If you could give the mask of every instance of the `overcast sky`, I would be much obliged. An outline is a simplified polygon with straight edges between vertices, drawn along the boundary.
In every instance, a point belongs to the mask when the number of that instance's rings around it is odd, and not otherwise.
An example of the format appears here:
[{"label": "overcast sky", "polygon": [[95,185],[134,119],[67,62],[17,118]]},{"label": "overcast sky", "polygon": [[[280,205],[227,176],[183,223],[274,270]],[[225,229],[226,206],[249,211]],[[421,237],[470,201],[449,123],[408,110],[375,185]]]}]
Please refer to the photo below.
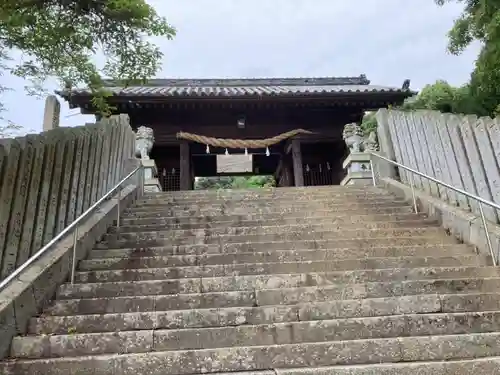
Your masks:
[{"label": "overcast sky", "polygon": [[[162,72],[157,76],[168,78],[248,77],[356,76],[363,73],[375,84],[400,86],[406,78],[411,79],[411,88],[418,89],[441,78],[456,86],[467,82],[479,49],[475,45],[459,57],[446,53],[447,32],[463,8],[455,3],[438,8],[432,0],[221,0],[149,0],[161,15],[165,15],[178,32],[174,41],[157,40],[165,54]],[[43,116],[44,101],[25,96],[23,89],[25,84],[22,80],[3,76],[1,82],[15,90],[2,98],[9,110],[8,118],[29,129],[40,130]],[[92,121],[93,117],[79,115],[67,117],[76,112],[62,102],[62,125],[73,126]],[[56,88],[53,83],[47,86],[52,90]]]}]

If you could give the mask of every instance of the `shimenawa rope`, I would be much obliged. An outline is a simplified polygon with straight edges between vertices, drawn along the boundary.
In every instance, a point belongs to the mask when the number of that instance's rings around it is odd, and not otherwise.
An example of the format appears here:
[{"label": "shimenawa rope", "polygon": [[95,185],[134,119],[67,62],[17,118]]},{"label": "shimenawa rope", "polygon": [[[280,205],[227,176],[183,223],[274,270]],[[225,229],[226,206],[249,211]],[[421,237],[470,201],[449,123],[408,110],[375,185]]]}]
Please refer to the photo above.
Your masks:
[{"label": "shimenawa rope", "polygon": [[252,149],[265,148],[278,143],[284,140],[295,136],[299,134],[312,134],[312,132],[304,129],[295,129],[267,139],[249,139],[245,140],[241,139],[229,139],[209,137],[185,132],[177,132],[177,138],[192,141],[214,147],[229,148]]}]

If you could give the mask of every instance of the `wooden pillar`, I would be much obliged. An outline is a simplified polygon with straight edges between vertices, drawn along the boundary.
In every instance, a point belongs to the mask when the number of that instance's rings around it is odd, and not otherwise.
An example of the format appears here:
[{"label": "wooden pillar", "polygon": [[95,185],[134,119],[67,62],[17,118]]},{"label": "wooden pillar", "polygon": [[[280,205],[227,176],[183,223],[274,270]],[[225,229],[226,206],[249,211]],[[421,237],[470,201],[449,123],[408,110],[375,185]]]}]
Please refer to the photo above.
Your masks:
[{"label": "wooden pillar", "polygon": [[[190,189],[193,190],[194,190],[195,184],[195,179],[194,168],[192,165],[190,169],[191,171],[191,173],[190,178],[191,176],[190,183]],[[193,161],[192,159],[191,161]],[[192,164],[194,164],[193,162]]]},{"label": "wooden pillar", "polygon": [[180,144],[180,190],[191,190],[192,188],[191,179],[190,156],[189,143],[186,141],[182,141]]},{"label": "wooden pillar", "polygon": [[291,176],[293,175],[292,172],[291,167],[289,162],[287,162],[286,164],[285,162],[283,169],[283,173],[285,177],[284,181],[285,185],[283,186],[288,187],[293,186],[292,180]]},{"label": "wooden pillar", "polygon": [[276,174],[275,172],[276,178],[277,186],[282,187],[289,187],[294,185],[292,178],[293,174],[291,168],[291,158],[288,154],[283,154],[279,163],[278,168]]},{"label": "wooden pillar", "polygon": [[292,154],[293,164],[294,178],[295,186],[299,187],[304,186],[303,166],[302,161],[301,146],[299,140],[294,139],[292,142]]}]

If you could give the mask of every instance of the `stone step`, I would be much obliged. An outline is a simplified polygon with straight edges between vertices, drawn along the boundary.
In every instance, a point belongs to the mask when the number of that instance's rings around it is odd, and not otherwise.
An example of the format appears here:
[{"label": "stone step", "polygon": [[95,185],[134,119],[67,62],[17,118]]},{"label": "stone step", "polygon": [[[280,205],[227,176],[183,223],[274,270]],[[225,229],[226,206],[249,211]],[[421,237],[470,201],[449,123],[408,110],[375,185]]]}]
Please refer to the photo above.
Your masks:
[{"label": "stone step", "polygon": [[211,228],[187,229],[177,229],[173,230],[161,225],[144,226],[127,230],[128,227],[121,227],[119,230],[115,227],[106,234],[103,239],[105,240],[122,238],[125,235],[134,235],[138,233],[152,233],[169,232],[173,238],[186,237],[199,237],[247,235],[254,235],[275,234],[290,232],[308,232],[315,231],[319,232],[348,229],[353,230],[365,230],[415,228],[440,227],[436,220],[424,219],[399,222],[375,222],[347,224],[334,224],[330,222],[306,222],[284,225],[278,225],[268,222],[264,222],[259,225],[253,226],[231,226]]},{"label": "stone step", "polygon": [[208,197],[204,196],[187,196],[183,198],[174,198],[167,193],[161,196],[153,197],[147,195],[137,200],[135,204],[147,206],[159,204],[193,204],[197,203],[202,205],[207,203],[222,204],[236,204],[240,202],[244,203],[249,202],[261,202],[280,201],[284,202],[291,201],[301,202],[308,201],[329,200],[339,200],[337,201],[348,200],[353,201],[358,200],[383,199],[396,198],[396,196],[386,191],[352,191],[348,190],[343,192],[328,191],[318,192],[313,192],[309,194],[299,193],[301,194],[268,194],[260,195],[250,194],[238,195],[216,194]]},{"label": "stone step", "polygon": [[90,333],[65,332],[65,334],[18,337],[13,339],[10,356],[18,358],[41,358],[121,353],[142,353],[159,351],[205,349],[242,346],[267,346],[291,344],[328,342],[358,340],[439,335],[473,334],[500,331],[500,310],[491,312],[418,314],[413,314],[314,321],[289,322],[258,325],[248,325],[202,328],[164,329],[159,328],[144,330]]},{"label": "stone step", "polygon": [[383,206],[371,207],[338,209],[341,207],[333,208],[324,208],[323,206],[315,208],[308,206],[286,209],[274,208],[270,210],[263,210],[252,212],[243,208],[238,211],[229,212],[220,210],[214,211],[179,211],[175,209],[169,209],[157,211],[151,211],[136,213],[124,212],[122,216],[124,220],[131,218],[141,219],[154,218],[165,218],[180,219],[199,216],[209,216],[211,220],[216,221],[227,220],[227,217],[240,216],[248,220],[255,220],[261,218],[264,220],[269,217],[275,217],[281,214],[281,217],[296,216],[300,216],[309,217],[313,215],[318,216],[347,215],[347,214],[356,215],[400,214],[408,214],[414,212],[410,206],[397,206],[381,205]]},{"label": "stone step", "polygon": [[457,244],[457,240],[452,237],[432,236],[415,236],[413,237],[371,238],[359,238],[349,239],[339,238],[335,240],[307,240],[285,241],[273,241],[253,243],[204,244],[194,245],[177,245],[167,244],[164,246],[158,246],[156,242],[144,243],[123,243],[118,246],[113,247],[106,244],[96,244],[94,251],[113,250],[123,251],[126,253],[131,251],[140,256],[171,255],[221,254],[229,254],[251,252],[265,252],[280,250],[312,250],[327,249],[331,250],[346,249],[351,249],[354,253],[363,249],[369,249],[385,247],[398,248],[404,247],[427,246],[436,247],[453,245]]},{"label": "stone step", "polygon": [[255,290],[255,296],[257,305],[267,305],[292,304],[314,302],[324,302],[330,300],[368,298],[377,298],[391,296],[396,296],[413,295],[434,293],[447,294],[453,294],[459,292],[472,292],[476,293],[481,292],[490,292],[497,291],[500,285],[500,278],[484,278],[480,279],[466,278],[458,279],[411,280],[392,282],[378,282],[358,284],[353,283],[348,285],[343,284],[331,285],[319,287],[310,287]]},{"label": "stone step", "polygon": [[[402,261],[407,264],[407,258],[413,257],[420,258],[428,258],[465,256],[476,255],[475,251],[467,245],[452,244],[437,246],[387,247],[362,249],[339,249],[279,250],[269,251],[214,254],[174,255],[163,253],[161,249],[152,253],[148,250],[140,251],[129,249],[101,250],[92,250],[89,255],[89,259],[79,261],[79,271],[100,271],[148,269],[155,268],[196,267],[203,267],[204,271],[224,268],[228,270],[232,269],[240,271],[243,264],[301,263],[318,262],[336,262],[341,269],[347,269],[348,265],[357,266],[364,269],[363,264],[377,268],[380,258],[403,258]],[[477,264],[489,264],[489,257],[478,256]],[[389,261],[390,266],[397,264],[393,261]],[[416,259],[417,264],[423,262]],[[368,262],[359,262],[364,259]]]},{"label": "stone step", "polygon": [[113,332],[122,330],[173,329],[235,326],[253,324],[267,324],[285,322],[354,318],[408,314],[441,313],[473,312],[480,311],[496,311],[500,309],[500,297],[496,294],[472,294],[424,295],[331,301],[315,303],[279,306],[239,307],[230,307],[184,310],[161,311],[155,308],[154,296],[119,297],[106,299],[59,300],[40,317],[31,319],[29,331],[32,334],[65,334],[69,332],[91,333],[100,332]]},{"label": "stone step", "polygon": [[283,206],[278,203],[270,206],[248,205],[247,206],[239,205],[232,207],[212,207],[204,208],[197,205],[180,207],[176,206],[170,207],[166,206],[148,207],[133,207],[126,210],[123,214],[124,217],[137,216],[151,216],[155,215],[181,217],[195,215],[205,215],[209,216],[226,215],[273,214],[280,213],[284,215],[292,213],[312,213],[319,209],[333,213],[348,213],[352,212],[377,213],[408,213],[413,211],[406,201],[397,201],[393,200],[387,203],[383,202],[373,204],[365,203],[340,204],[336,203],[321,202],[311,203],[307,202],[292,204],[287,206]]},{"label": "stone step", "polygon": [[488,374],[495,375],[500,374],[500,357],[488,357],[484,358],[434,362],[418,362],[396,363],[342,366],[308,367],[300,368],[275,368],[272,370],[240,371],[228,373],[215,372],[209,373],[212,375],[455,375]]},{"label": "stone step", "polygon": [[80,332],[112,332],[120,330],[154,329],[158,328],[169,329],[234,326],[248,324],[268,324],[282,322],[379,316],[407,314],[473,312],[478,311],[500,311],[500,296],[496,293],[471,293],[469,294],[428,294],[394,297],[372,298],[349,300],[342,300],[303,304],[270,306],[237,306],[206,308],[198,308],[194,305],[193,309],[163,311],[159,309],[155,302],[169,296],[137,296],[58,300],[44,311],[41,317],[31,319],[29,329],[30,334],[64,334],[69,331]]},{"label": "stone step", "polygon": [[241,189],[196,190],[194,191],[179,191],[152,193],[147,193],[142,199],[146,200],[151,199],[171,199],[175,200],[192,199],[211,199],[219,197],[230,199],[242,199],[251,197],[261,199],[268,197],[276,198],[286,196],[315,195],[347,195],[352,194],[365,195],[374,194],[389,195],[388,191],[377,187],[367,186],[358,187],[352,186],[347,187],[343,186],[332,186],[299,187],[277,188]]},{"label": "stone step", "polygon": [[[376,364],[352,366],[347,366],[296,368],[292,369],[288,368],[248,372],[227,373],[223,375],[456,375],[487,374],[495,375],[500,374],[500,357],[489,357],[485,358],[457,360],[437,362],[427,362]],[[212,373],[212,375],[222,375],[221,373]]]},{"label": "stone step", "polygon": [[84,299],[57,300],[50,306],[46,308],[41,316],[31,319],[29,332],[33,334],[56,333],[64,334],[72,327],[74,332],[100,332],[108,331],[165,328],[173,329],[207,327],[232,326],[246,324],[267,324],[279,322],[377,316],[419,313],[487,311],[500,310],[500,297],[495,294],[439,295],[414,295],[413,296],[344,300],[283,306],[233,307],[163,311],[157,310],[155,306],[155,296],[135,296],[98,299],[94,298]]},{"label": "stone step", "polygon": [[[273,288],[271,289],[313,286],[320,286],[338,284],[391,281],[415,280],[446,278],[465,278],[500,277],[500,270],[496,267],[474,266],[462,266],[460,267],[430,267],[408,268],[373,269],[301,273],[291,273],[253,274],[247,275],[206,277],[202,276],[201,280],[195,277],[200,283],[200,292],[214,292],[248,290]],[[132,280],[140,281],[167,280],[169,275],[161,269],[154,269],[150,274],[147,269],[139,269],[131,276],[126,274],[127,270],[99,271],[103,273],[95,283],[119,283]],[[257,270],[267,271],[266,267],[255,266]],[[306,267],[295,266],[295,269],[299,270]],[[81,273],[77,273],[77,280],[79,280]],[[173,276],[176,276],[174,271]]]},{"label": "stone step", "polygon": [[239,194],[220,192],[213,192],[209,194],[200,195],[192,192],[184,196],[176,197],[169,192],[155,196],[148,194],[137,200],[137,204],[151,204],[155,202],[162,202],[175,204],[189,202],[239,202],[260,201],[264,202],[272,200],[281,200],[285,201],[290,200],[304,201],[308,200],[337,199],[344,197],[348,199],[369,199],[379,197],[384,198],[397,196],[386,190],[379,189],[377,190],[350,190],[338,191],[332,190],[295,192],[268,193],[256,192]]},{"label": "stone step", "polygon": [[184,375],[198,373],[264,370],[278,368],[304,368],[345,365],[351,365],[393,363],[416,361],[446,361],[483,358],[500,356],[500,333],[479,333],[471,334],[373,339],[321,342],[264,346],[237,346],[224,348],[138,353],[116,354],[29,360],[19,360],[11,362],[5,362],[0,365],[0,373],[7,375],[28,374],[39,374],[50,375],[70,373],[74,375],[88,374],[92,368],[95,374],[146,375]]},{"label": "stone step", "polygon": [[405,200],[391,195],[378,195],[362,196],[364,197],[346,195],[330,196],[304,196],[280,198],[256,199],[242,199],[238,200],[230,199],[218,199],[202,201],[198,200],[184,201],[158,200],[150,200],[137,202],[129,210],[138,212],[150,209],[156,210],[160,209],[175,208],[181,210],[190,210],[196,208],[205,209],[203,210],[220,208],[229,209],[233,209],[239,207],[246,207],[250,209],[257,207],[263,208],[276,206],[283,207],[310,205],[317,206],[324,205],[328,207],[337,206],[350,206],[379,205],[395,203],[405,203]]},{"label": "stone step", "polygon": [[336,261],[350,259],[371,258],[406,257],[438,257],[460,255],[472,255],[473,251],[468,245],[454,245],[399,247],[388,247],[364,249],[308,250],[279,250],[263,252],[252,252],[224,254],[180,255],[164,256],[160,255],[148,256],[142,256],[141,252],[123,249],[111,250],[94,250],[89,253],[89,259],[80,261],[78,266],[80,271],[97,270],[151,268],[214,265],[223,265],[249,263],[300,262],[317,261]]},{"label": "stone step", "polygon": [[122,225],[118,228],[114,226],[110,228],[109,233],[124,232],[135,232],[155,230],[189,230],[216,229],[237,228],[242,227],[279,226],[292,225],[313,223],[317,224],[344,225],[354,225],[366,228],[378,228],[400,226],[418,226],[419,223],[427,223],[430,225],[437,222],[428,218],[424,215],[417,215],[413,213],[396,215],[357,215],[359,216],[348,215],[314,216],[306,217],[302,216],[294,217],[286,217],[279,215],[258,220],[242,220],[240,216],[226,216],[227,220],[217,221],[206,221],[212,217],[192,217],[180,222],[174,218],[148,219],[136,220],[127,218],[126,225]]},{"label": "stone step", "polygon": [[168,230],[153,231],[109,233],[103,236],[102,241],[110,243],[122,241],[146,241],[152,238],[160,240],[161,239],[175,240],[175,242],[180,244],[191,243],[195,244],[200,242],[209,244],[212,243],[251,242],[284,240],[309,239],[329,239],[350,237],[353,238],[368,238],[409,236],[434,235],[445,235],[445,231],[439,226],[433,226],[393,228],[382,228],[370,229],[347,226],[343,227],[336,226],[308,225],[284,226],[283,227],[269,226],[238,228],[234,230],[226,230],[230,233],[203,230],[197,231],[182,231],[180,232]]},{"label": "stone step", "polygon": [[[467,278],[414,280],[334,284],[324,284],[320,286],[282,288],[272,289],[256,289],[249,291],[203,292],[201,279],[154,280],[150,281],[93,283],[83,284],[62,284],[58,290],[57,299],[93,298],[127,296],[166,295],[166,310],[175,309],[184,309],[194,301],[209,302],[218,301],[220,307],[225,306],[231,306],[235,299],[244,306],[256,306],[303,303],[308,302],[322,302],[330,300],[369,298],[437,293],[447,294],[466,291],[471,292],[490,292],[497,291],[500,286],[500,278],[496,277],[489,278]],[[214,307],[209,305],[202,308]]]},{"label": "stone step", "polygon": [[388,194],[388,191],[378,187],[371,186],[332,186],[285,187],[276,188],[276,187],[252,189],[221,189],[213,190],[209,189],[205,190],[175,191],[152,193],[146,193],[142,199],[150,199],[167,198],[176,199],[211,198],[220,196],[240,199],[243,197],[256,197],[263,198],[271,196],[273,197],[303,195],[342,194]]},{"label": "stone step", "polygon": [[373,221],[376,219],[384,220],[387,216],[403,216],[416,215],[411,209],[407,210],[399,207],[392,209],[385,210],[389,212],[368,212],[365,210],[352,210],[348,212],[333,212],[328,209],[317,209],[310,212],[306,211],[291,212],[259,213],[247,213],[215,215],[205,215],[199,214],[176,216],[159,213],[144,214],[128,216],[126,214],[122,215],[121,221],[124,226],[129,225],[154,223],[187,224],[200,223],[207,224],[231,221],[239,222],[250,221],[255,221],[264,222],[268,220],[300,219],[313,221],[317,219],[334,217],[345,222],[351,217],[358,222],[366,220]]},{"label": "stone step", "polygon": [[[45,316],[41,318],[32,319],[30,323],[30,338],[37,338],[33,335],[63,335],[79,333],[121,332],[143,330],[175,330],[179,332],[191,330],[192,334],[195,330],[215,332],[214,328],[222,328],[231,333],[227,328],[234,327],[241,327],[264,326],[274,324],[283,324],[288,326],[292,323],[305,321],[323,323],[339,321],[361,321],[375,317],[381,319],[396,317],[393,321],[412,314],[411,310],[416,310],[418,315],[434,313],[441,314],[439,299],[435,296],[417,296],[420,298],[399,298],[400,302],[410,302],[411,308],[396,309],[394,298],[342,301],[342,305],[331,302],[309,306],[277,306],[196,310],[189,312],[185,310],[136,313],[93,315],[54,316]],[[336,308],[363,308],[362,315],[354,316],[345,316],[341,313],[337,314],[331,309]],[[387,316],[367,311],[368,305],[365,300],[379,305],[387,300],[389,307],[379,306],[381,310],[388,312]],[[462,312],[448,315],[459,315],[466,316],[477,312]],[[323,313],[318,320],[317,308]],[[397,313],[396,310],[409,311],[404,313]],[[423,305],[415,305],[418,300]],[[330,319],[326,315],[335,315]],[[267,331],[264,327],[263,334]]]},{"label": "stone step", "polygon": [[[409,213],[395,214],[369,214],[363,213],[356,215],[349,213],[330,213],[326,211],[312,213],[308,216],[301,213],[297,214],[286,214],[246,215],[224,215],[219,217],[205,216],[176,217],[130,218],[122,218],[122,224],[121,228],[131,227],[132,228],[153,225],[157,225],[171,229],[190,229],[190,226],[208,228],[222,226],[249,226],[260,225],[264,222],[273,222],[285,224],[293,224],[307,222],[318,222],[325,221],[334,224],[354,224],[380,222],[414,220],[427,218],[422,214]],[[117,230],[114,226],[112,230]]]},{"label": "stone step", "polygon": [[227,199],[195,200],[185,200],[179,201],[159,200],[143,202],[136,202],[128,210],[139,212],[149,209],[157,210],[164,209],[192,210],[197,208],[203,210],[224,209],[229,210],[241,207],[250,209],[255,208],[264,208],[281,207],[290,208],[294,206],[302,207],[308,205],[318,206],[325,205],[331,207],[342,206],[340,207],[373,206],[395,203],[397,204],[409,202],[403,198],[391,195],[349,196],[338,195],[340,196],[322,196],[288,197],[284,198],[252,199],[241,200]]},{"label": "stone step", "polygon": [[418,257],[411,256],[407,257],[359,258],[339,260],[329,260],[286,262],[248,263],[217,265],[187,266],[159,268],[150,268],[107,270],[78,271],[75,275],[75,282],[82,283],[159,280],[189,278],[204,278],[249,275],[271,275],[297,273],[344,272],[351,270],[383,269],[396,268],[450,267],[467,266],[482,266],[487,265],[488,259],[472,255],[457,255],[448,256]]},{"label": "stone step", "polygon": [[335,240],[355,238],[364,239],[392,238],[407,237],[434,237],[444,243],[457,243],[456,239],[446,235],[445,231],[440,227],[426,227],[422,228],[392,228],[370,229],[352,229],[346,228],[338,230],[334,230],[316,231],[312,230],[302,231],[291,231],[279,233],[229,235],[225,235],[180,237],[175,237],[173,231],[147,232],[138,232],[118,234],[108,234],[103,237],[102,241],[94,247],[102,249],[105,248],[139,246],[190,245],[213,244],[252,243],[256,245],[267,242],[282,241],[286,242],[312,240]]}]

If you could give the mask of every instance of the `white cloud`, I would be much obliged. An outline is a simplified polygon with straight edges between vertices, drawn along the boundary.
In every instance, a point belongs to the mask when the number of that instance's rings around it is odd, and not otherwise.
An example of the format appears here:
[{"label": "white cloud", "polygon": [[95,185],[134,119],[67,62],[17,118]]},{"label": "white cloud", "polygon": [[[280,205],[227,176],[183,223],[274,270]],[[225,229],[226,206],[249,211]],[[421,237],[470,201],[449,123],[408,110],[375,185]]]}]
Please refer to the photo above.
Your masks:
[{"label": "white cloud", "polygon": [[[447,38],[446,34],[461,11],[459,3],[438,8],[432,0],[287,0],[149,0],[178,30],[178,35],[174,41],[155,39],[165,53],[163,70],[158,76],[192,78],[214,77],[317,76],[338,76],[366,74],[373,84],[400,86],[405,78],[412,79],[412,87],[417,89],[438,79],[444,79],[453,84],[462,84],[468,80],[479,47],[474,46],[459,57],[449,55],[446,51]],[[43,113],[43,100],[25,97],[22,88],[25,83],[17,79],[7,79],[6,83],[17,90],[8,94],[6,104],[10,111],[9,118],[28,128],[40,129]],[[83,116],[65,117],[71,112],[64,104],[62,124],[77,125],[90,120]]]}]

